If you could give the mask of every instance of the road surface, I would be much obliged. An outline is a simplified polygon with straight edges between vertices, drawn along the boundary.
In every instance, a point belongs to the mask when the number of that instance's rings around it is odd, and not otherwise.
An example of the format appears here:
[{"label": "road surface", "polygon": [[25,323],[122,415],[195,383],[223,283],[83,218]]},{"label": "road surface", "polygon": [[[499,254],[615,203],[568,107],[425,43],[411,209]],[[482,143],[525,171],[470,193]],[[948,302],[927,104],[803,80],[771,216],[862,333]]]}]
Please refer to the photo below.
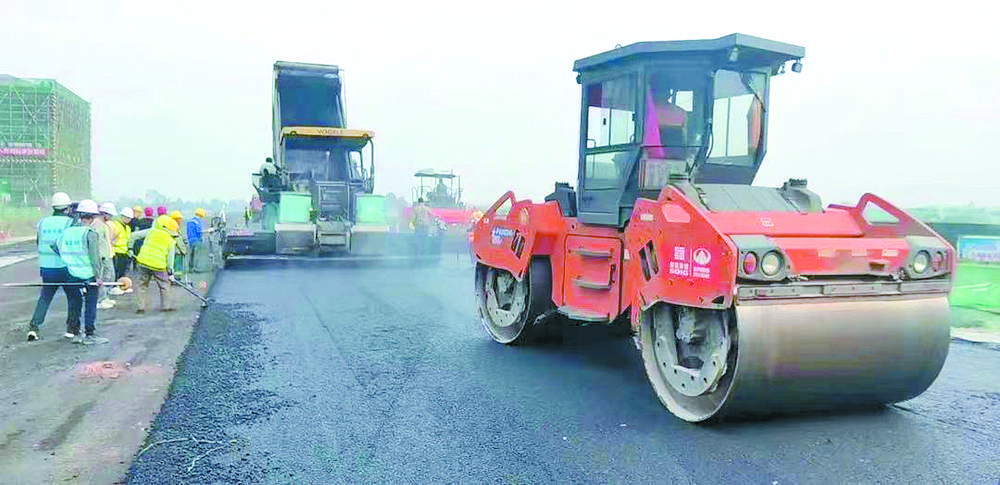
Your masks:
[{"label": "road surface", "polygon": [[631,339],[610,337],[600,326],[568,330],[563,341],[532,347],[508,347],[492,343],[481,329],[474,312],[471,265],[449,261],[437,268],[371,268],[337,265],[312,268],[291,264],[279,267],[230,269],[220,275],[212,292],[217,302],[205,311],[181,360],[168,398],[147,441],[150,447],[133,462],[128,479],[131,483],[423,483],[456,482],[544,483],[561,482],[729,483],[998,483],[1000,476],[1000,351],[981,345],[954,342],[941,377],[924,395],[895,407],[836,415],[813,415],[708,426],[688,424],[672,417],[652,395]]}]

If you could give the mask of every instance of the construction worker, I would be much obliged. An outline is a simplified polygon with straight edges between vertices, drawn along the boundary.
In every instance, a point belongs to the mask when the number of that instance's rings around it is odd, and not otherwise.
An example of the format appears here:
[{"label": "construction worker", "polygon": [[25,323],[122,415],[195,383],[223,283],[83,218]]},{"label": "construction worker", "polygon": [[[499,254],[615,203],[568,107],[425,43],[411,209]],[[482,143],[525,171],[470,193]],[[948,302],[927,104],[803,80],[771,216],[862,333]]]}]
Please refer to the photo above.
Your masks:
[{"label": "construction worker", "polygon": [[139,290],[139,306],[136,313],[144,313],[148,306],[150,283],[155,280],[156,284],[159,289],[162,311],[171,311],[175,310],[170,301],[169,295],[177,245],[178,228],[177,224],[173,219],[164,216],[157,219],[153,228],[145,234],[142,249],[136,258],[139,268],[138,286]]},{"label": "construction worker", "polygon": [[151,207],[146,207],[143,212],[144,217],[139,221],[137,230],[141,230],[149,229],[153,226],[154,213],[154,209]]},{"label": "construction worker", "polygon": [[418,255],[424,254],[427,250],[429,236],[431,225],[434,221],[434,217],[423,198],[419,198],[417,203],[413,208],[411,212],[411,224],[414,228],[415,240],[415,250]]},{"label": "construction worker", "polygon": [[[116,216],[117,212],[112,203],[105,203],[100,206],[99,213],[93,218],[92,227],[98,235],[100,244],[101,269],[100,278],[104,281],[114,281],[113,248],[108,226],[107,221]],[[98,309],[109,309],[114,307],[115,303],[110,297],[108,293],[109,289],[102,286],[97,288],[100,298],[98,304]]]},{"label": "construction worker", "polygon": [[[129,252],[129,241],[132,233],[131,224],[133,220],[134,213],[131,208],[125,207],[120,213],[118,219],[112,219],[108,221],[109,235],[113,248],[113,261],[116,280],[126,275],[128,266],[130,261]],[[118,287],[114,287],[108,292],[114,296],[122,295],[127,292],[131,292],[131,289],[123,291]]]},{"label": "construction worker", "polygon": [[141,220],[144,210],[142,206],[137,205],[132,208],[133,216],[130,223],[132,231],[138,230],[139,221]]},{"label": "construction worker", "polygon": [[[100,213],[97,204],[91,200],[81,200],[76,209],[79,220],[64,231],[57,241],[56,250],[67,268],[71,283],[75,283],[83,292],[83,297],[71,300],[70,318],[67,323],[67,335],[75,343],[82,343],[86,345],[107,343],[108,339],[96,336],[96,314],[98,306],[98,289],[103,285],[101,254],[102,243],[97,233],[93,228],[95,219]],[[84,327],[85,335],[80,336],[80,313],[84,313]],[[81,309],[85,300],[86,307]]]},{"label": "construction worker", "polygon": [[472,213],[470,219],[470,221],[473,226],[482,218],[484,214],[482,211],[477,208]]},{"label": "construction worker", "polygon": [[178,243],[178,249],[175,259],[174,274],[180,277],[182,276],[186,278],[186,262],[189,252],[189,245],[187,244],[186,227],[183,220],[183,215],[181,211],[177,210],[170,211],[169,217],[175,221],[179,228],[177,241]]},{"label": "construction worker", "polygon": [[390,232],[398,232],[399,218],[400,215],[396,196],[392,193],[388,193],[385,197],[384,205],[385,213],[385,220]]},{"label": "construction worker", "polygon": [[204,226],[203,219],[206,215],[206,211],[200,207],[195,210],[195,217],[186,222],[186,237],[189,248],[188,264],[187,268],[189,273],[197,271],[198,267],[196,258],[200,255],[204,258],[204,242],[203,238]]},{"label": "construction worker", "polygon": [[[43,282],[50,286],[43,286],[29,325],[27,340],[34,341],[39,339],[38,332],[43,323],[52,300],[59,288],[61,287],[67,298],[69,314],[67,322],[79,321],[79,316],[72,313],[73,308],[79,308],[81,296],[80,287],[68,284],[71,278],[66,265],[52,246],[57,242],[67,228],[74,224],[70,214],[71,200],[67,194],[60,192],[53,195],[51,202],[53,210],[52,215],[44,218],[38,223],[36,240],[40,275]],[[67,333],[67,337],[71,338],[75,335]]]}]

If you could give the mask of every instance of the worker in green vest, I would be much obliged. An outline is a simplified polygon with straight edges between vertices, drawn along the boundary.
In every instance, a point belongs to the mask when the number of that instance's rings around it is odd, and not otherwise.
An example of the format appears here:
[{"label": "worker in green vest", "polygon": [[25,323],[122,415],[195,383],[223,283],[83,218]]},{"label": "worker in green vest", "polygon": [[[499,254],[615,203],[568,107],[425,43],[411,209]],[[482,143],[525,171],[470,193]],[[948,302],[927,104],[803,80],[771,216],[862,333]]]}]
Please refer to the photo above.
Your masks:
[{"label": "worker in green vest", "polygon": [[[61,287],[67,298],[69,314],[67,322],[79,321],[79,315],[73,315],[73,308],[79,308],[81,296],[80,287],[70,284],[70,276],[65,264],[53,247],[64,232],[74,223],[70,213],[71,200],[66,193],[59,192],[53,195],[51,205],[53,209],[52,215],[44,218],[38,223],[36,240],[40,275],[45,286],[43,286],[29,325],[27,341],[39,340],[39,331],[45,319],[47,311],[56,292]],[[67,338],[72,338],[76,334],[66,333]]]},{"label": "worker in green vest", "polygon": [[[100,237],[92,227],[95,219],[101,213],[97,205],[93,200],[83,200],[78,205],[76,211],[79,218],[77,223],[67,228],[57,242],[56,249],[71,276],[70,281],[78,285],[84,293],[82,301],[78,300],[78,307],[70,314],[77,315],[76,320],[68,322],[68,333],[75,335],[72,341],[87,345],[108,343],[108,339],[96,336],[96,317],[99,289],[103,285],[102,273],[103,269],[101,256],[102,252]],[[80,327],[79,317],[83,300],[87,303],[83,310],[85,335],[79,335]]]},{"label": "worker in green vest", "polygon": [[136,259],[139,269],[138,287],[139,291],[139,306],[136,313],[144,313],[148,307],[149,291],[149,285],[154,279],[159,289],[162,311],[171,311],[175,310],[170,301],[169,294],[177,244],[175,239],[178,235],[179,225],[172,219],[168,217],[158,217],[153,228],[146,234],[139,254]]}]

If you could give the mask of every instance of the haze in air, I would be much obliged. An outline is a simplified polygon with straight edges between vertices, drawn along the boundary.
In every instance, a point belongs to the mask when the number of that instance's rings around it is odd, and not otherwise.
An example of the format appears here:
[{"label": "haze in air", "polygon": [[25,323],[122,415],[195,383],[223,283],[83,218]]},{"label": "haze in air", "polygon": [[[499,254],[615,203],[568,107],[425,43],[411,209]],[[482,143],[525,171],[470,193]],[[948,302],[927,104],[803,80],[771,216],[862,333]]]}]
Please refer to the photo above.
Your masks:
[{"label": "haze in air", "polygon": [[[1000,138],[1000,100],[991,92],[1000,81],[990,8],[970,1],[935,9],[899,8],[868,3],[806,8],[794,1],[763,5],[740,2],[704,4],[576,2],[507,2],[485,5],[474,2],[299,2],[294,9],[236,3],[175,2],[169,6],[112,2],[38,1],[7,6],[0,41],[11,47],[0,56],[6,72],[25,77],[56,78],[92,103],[94,196],[101,198],[142,195],[148,189],[183,198],[248,199],[252,193],[250,175],[270,152],[271,66],[276,59],[337,64],[345,70],[347,123],[376,132],[377,192],[409,194],[414,172],[421,168],[453,169],[462,176],[467,201],[487,205],[507,189],[538,200],[551,190],[553,181],[576,181],[579,89],[571,69],[573,60],[636,41],[719,37],[736,31],[806,46],[805,68],[801,74],[787,73],[773,82],[768,154],[756,183],[775,185],[790,177],[805,177],[826,202],[853,202],[862,192],[873,191],[903,206],[954,204],[1000,205],[989,140]],[[140,163],[161,167],[154,177]]]}]

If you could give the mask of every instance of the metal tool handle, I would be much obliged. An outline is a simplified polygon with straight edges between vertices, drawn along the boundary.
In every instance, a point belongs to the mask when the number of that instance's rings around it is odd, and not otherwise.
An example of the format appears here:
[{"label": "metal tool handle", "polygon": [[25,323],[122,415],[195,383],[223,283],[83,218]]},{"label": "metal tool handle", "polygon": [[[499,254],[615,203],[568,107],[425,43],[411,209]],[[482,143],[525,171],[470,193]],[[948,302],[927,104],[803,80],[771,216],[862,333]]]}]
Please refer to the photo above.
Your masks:
[{"label": "metal tool handle", "polygon": [[0,287],[16,288],[23,287],[33,287],[56,286],[123,286],[125,283],[117,282],[103,282],[99,285],[95,282],[77,282],[55,283],[46,283],[42,282],[36,283],[3,283]]},{"label": "metal tool handle", "polygon": [[195,297],[202,301],[204,307],[208,305],[209,301],[195,290],[189,286],[183,283],[178,280],[172,275],[169,276],[169,281],[179,286]]}]

